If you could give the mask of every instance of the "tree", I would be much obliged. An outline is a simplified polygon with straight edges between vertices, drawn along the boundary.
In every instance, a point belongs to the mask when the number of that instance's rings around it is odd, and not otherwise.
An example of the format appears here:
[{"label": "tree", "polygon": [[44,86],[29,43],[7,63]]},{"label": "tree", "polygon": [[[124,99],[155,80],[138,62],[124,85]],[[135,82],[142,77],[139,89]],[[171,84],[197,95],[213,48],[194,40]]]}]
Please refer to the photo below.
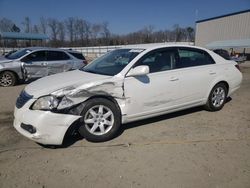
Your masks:
[{"label": "tree", "polygon": [[1,20],[0,18],[0,31],[5,32],[11,32],[13,28],[13,27],[15,24],[10,20],[6,18],[2,18]]},{"label": "tree", "polygon": [[109,23],[107,22],[103,22],[101,26],[101,28],[102,32],[101,32],[104,39],[104,41],[105,45],[109,45],[109,39],[111,34],[109,28],[108,27]]},{"label": "tree", "polygon": [[34,25],[32,31],[32,33],[39,33],[39,29],[37,25]]},{"label": "tree", "polygon": [[71,44],[72,44],[74,35],[74,26],[75,18],[71,17],[69,17],[65,22],[66,28],[69,35],[69,39]]},{"label": "tree", "polygon": [[182,39],[186,37],[184,37],[185,35],[185,29],[181,28],[178,24],[176,24],[172,27],[174,28],[173,32],[175,37],[175,42],[180,42],[184,40]]},{"label": "tree", "polygon": [[151,43],[152,41],[152,35],[154,27],[151,25],[144,27],[141,31],[142,34],[144,39],[143,38],[143,43]]},{"label": "tree", "polygon": [[40,20],[40,31],[45,34],[47,33],[47,20],[43,17],[41,17]]},{"label": "tree", "polygon": [[191,27],[187,27],[186,29],[188,37],[188,41],[194,41],[194,29]]},{"label": "tree", "polygon": [[87,46],[89,43],[89,39],[91,35],[91,23],[87,21],[84,21],[84,35],[86,43]]},{"label": "tree", "polygon": [[90,33],[93,40],[93,44],[96,45],[97,43],[97,38],[100,34],[101,30],[101,25],[99,24],[93,24],[91,28],[91,29]]},{"label": "tree", "polygon": [[48,21],[48,25],[51,31],[51,37],[52,41],[56,41],[57,40],[58,32],[58,21],[57,20],[53,18],[49,18]]},{"label": "tree", "polygon": [[[171,42],[190,41],[194,41],[194,37],[195,33],[194,28],[190,27],[181,27],[177,24],[174,25],[172,29],[168,29],[155,31],[153,25],[148,25],[137,31],[133,32],[123,35],[115,34],[111,33],[108,22],[104,22],[100,24],[96,23],[91,23],[83,19],[84,18],[70,17],[62,21],[52,18],[48,18],[41,17],[38,24],[31,25],[31,21],[29,17],[25,17],[22,23],[25,32],[42,33],[49,33],[50,39],[49,44],[53,46],[85,46],[94,45],[92,46],[101,45],[111,45],[134,44],[142,43],[163,42]],[[10,20],[6,18],[0,18],[0,31],[20,32],[20,28],[19,28]]]},{"label": "tree", "polygon": [[64,23],[63,22],[59,22],[58,25],[58,33],[60,42],[63,43],[65,39],[65,30]]},{"label": "tree", "polygon": [[22,23],[23,27],[24,25],[24,32],[27,33],[31,32],[31,28],[32,28],[31,26],[31,22],[29,17],[25,17],[23,22]]}]

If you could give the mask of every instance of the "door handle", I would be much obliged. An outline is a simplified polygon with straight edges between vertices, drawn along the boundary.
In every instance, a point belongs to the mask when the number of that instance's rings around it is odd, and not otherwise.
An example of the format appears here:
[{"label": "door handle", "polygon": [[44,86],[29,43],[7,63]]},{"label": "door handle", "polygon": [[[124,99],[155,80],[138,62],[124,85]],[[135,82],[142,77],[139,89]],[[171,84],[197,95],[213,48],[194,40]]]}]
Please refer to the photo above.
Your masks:
[{"label": "door handle", "polygon": [[215,75],[217,73],[214,71],[209,71],[210,76],[211,75]]},{"label": "door handle", "polygon": [[171,76],[170,81],[178,81],[180,79],[176,77],[172,77]]},{"label": "door handle", "polygon": [[45,62],[44,62],[42,63],[41,64],[41,65],[46,66],[49,64]]}]

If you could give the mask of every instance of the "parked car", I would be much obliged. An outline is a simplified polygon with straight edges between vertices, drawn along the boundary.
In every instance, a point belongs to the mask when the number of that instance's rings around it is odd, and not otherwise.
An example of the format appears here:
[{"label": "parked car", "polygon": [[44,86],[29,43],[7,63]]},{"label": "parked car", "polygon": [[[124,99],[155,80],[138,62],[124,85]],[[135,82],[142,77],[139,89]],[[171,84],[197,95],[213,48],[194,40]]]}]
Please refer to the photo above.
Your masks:
[{"label": "parked car", "polygon": [[247,60],[247,57],[246,56],[237,54],[236,56],[230,56],[227,50],[221,49],[215,49],[217,50],[213,50],[213,51],[222,57],[227,60],[231,60],[235,61],[239,63],[241,63]]},{"label": "parked car", "polygon": [[231,58],[228,51],[223,49],[214,49],[216,50],[212,50],[219,55],[227,60],[231,60]]},{"label": "parked car", "polygon": [[30,47],[32,48],[28,48],[22,49],[12,53],[0,58],[0,86],[6,87],[15,85],[18,81],[34,79],[39,78],[53,74],[81,68],[86,65],[86,61],[84,57],[81,53],[75,51],[69,50],[64,50],[53,48]]},{"label": "parked car", "polygon": [[239,55],[231,57],[231,60],[236,61],[238,63],[242,63],[246,61],[247,60],[247,56],[242,55]]},{"label": "parked car", "polygon": [[202,106],[211,111],[216,111],[222,109],[226,101],[227,97],[239,88],[242,80],[242,75],[236,62],[230,63],[226,60],[213,52],[199,47],[170,45],[166,46],[151,47],[140,49],[120,49],[112,51],[97,59],[81,69],[50,76],[40,79],[26,86],[17,99],[14,115],[14,126],[18,132],[31,139],[39,143],[46,144],[58,145],[62,144],[65,136],[72,130],[76,130],[88,140],[96,142],[112,139],[117,133],[121,124],[156,116],[197,106]]}]

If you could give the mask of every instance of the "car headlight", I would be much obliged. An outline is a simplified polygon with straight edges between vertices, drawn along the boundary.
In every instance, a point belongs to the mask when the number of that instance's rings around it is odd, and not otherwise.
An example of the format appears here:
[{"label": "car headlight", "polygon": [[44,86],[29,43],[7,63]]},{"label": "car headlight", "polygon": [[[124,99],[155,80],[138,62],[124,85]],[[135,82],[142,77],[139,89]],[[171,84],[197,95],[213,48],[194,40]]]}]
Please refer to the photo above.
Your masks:
[{"label": "car headlight", "polygon": [[32,105],[32,109],[35,110],[52,110],[56,108],[59,104],[59,98],[58,100],[55,96],[49,95],[51,96],[45,96],[40,98],[36,100],[34,104]]}]

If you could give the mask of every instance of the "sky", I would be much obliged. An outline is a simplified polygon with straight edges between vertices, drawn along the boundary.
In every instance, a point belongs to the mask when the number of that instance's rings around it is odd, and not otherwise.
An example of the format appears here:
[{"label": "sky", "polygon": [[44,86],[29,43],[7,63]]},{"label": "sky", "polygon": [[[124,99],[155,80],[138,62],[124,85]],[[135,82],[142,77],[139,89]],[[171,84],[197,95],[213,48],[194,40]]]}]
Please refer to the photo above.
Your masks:
[{"label": "sky", "polygon": [[40,17],[51,18],[55,18],[61,21],[69,17],[75,17],[82,18],[92,23],[96,23],[109,22],[109,27],[111,32],[117,34],[125,34],[131,32],[137,31],[148,25],[152,25],[155,30],[172,29],[174,24],[178,24],[182,27],[195,26],[195,21],[209,18],[226,14],[250,9],[250,0],[170,0],[119,0],[68,0],[0,0],[0,18],[5,17],[12,20],[17,26],[22,27],[22,22],[26,16],[30,17],[32,24],[38,23]]}]

